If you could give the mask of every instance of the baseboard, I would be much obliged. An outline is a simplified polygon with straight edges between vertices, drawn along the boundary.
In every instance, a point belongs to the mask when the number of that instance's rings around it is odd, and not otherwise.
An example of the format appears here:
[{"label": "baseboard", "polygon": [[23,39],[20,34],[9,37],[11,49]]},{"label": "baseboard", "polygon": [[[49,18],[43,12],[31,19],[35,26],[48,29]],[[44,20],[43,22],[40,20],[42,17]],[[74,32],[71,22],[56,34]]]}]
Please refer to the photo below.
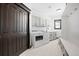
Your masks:
[{"label": "baseboard", "polygon": [[69,55],[65,48],[60,39],[59,38],[59,42],[58,43],[60,47],[63,54],[63,56],[69,56]]}]

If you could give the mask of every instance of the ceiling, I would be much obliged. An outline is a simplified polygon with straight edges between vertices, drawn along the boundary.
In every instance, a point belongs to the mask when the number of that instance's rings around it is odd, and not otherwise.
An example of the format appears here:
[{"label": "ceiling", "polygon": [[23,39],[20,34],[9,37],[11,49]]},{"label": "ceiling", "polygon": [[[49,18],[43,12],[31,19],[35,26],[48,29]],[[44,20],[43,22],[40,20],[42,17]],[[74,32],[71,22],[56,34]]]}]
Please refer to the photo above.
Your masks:
[{"label": "ceiling", "polygon": [[[64,3],[23,3],[30,8],[32,12],[37,12],[44,15],[57,15],[62,14],[66,6],[66,4]],[[61,12],[58,11],[59,9],[60,11]]]}]

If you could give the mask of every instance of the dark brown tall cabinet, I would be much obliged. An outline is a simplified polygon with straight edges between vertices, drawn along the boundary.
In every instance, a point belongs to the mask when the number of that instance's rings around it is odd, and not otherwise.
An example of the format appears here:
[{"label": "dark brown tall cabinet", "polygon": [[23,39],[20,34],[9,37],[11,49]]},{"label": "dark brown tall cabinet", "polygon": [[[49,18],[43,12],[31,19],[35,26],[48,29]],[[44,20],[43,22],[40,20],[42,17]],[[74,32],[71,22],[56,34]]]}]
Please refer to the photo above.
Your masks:
[{"label": "dark brown tall cabinet", "polygon": [[24,51],[25,50],[29,48],[29,41],[30,43],[29,34],[29,17],[30,9],[29,9],[24,5],[21,3],[16,3],[18,4],[12,3],[1,3],[0,6],[0,56],[14,56],[18,55]]}]

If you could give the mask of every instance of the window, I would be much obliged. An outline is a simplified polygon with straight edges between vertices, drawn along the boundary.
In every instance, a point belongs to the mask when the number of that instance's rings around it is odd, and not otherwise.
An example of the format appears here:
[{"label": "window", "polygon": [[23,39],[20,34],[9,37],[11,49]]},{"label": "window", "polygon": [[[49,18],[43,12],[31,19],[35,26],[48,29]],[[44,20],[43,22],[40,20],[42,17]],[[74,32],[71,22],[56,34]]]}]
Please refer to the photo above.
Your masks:
[{"label": "window", "polygon": [[61,19],[56,19],[58,20],[54,20],[54,29],[61,29]]}]

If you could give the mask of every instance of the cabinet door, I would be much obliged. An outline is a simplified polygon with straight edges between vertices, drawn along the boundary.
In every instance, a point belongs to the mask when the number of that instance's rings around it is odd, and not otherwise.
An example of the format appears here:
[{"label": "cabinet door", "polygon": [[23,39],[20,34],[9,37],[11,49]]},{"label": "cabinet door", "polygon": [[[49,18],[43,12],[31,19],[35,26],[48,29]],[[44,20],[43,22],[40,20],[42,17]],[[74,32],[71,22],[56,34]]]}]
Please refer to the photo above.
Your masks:
[{"label": "cabinet door", "polygon": [[28,15],[29,15],[27,11],[19,6],[20,5],[15,4],[11,3],[13,4],[0,4],[0,22],[1,20],[0,25],[0,37],[1,35],[0,42],[0,47],[1,47],[0,51],[0,55],[13,55],[11,56],[16,55],[18,55],[25,50],[28,49],[29,44],[28,33],[29,28],[28,25],[29,27],[28,22],[28,18],[29,20]]},{"label": "cabinet door", "polygon": [[0,37],[0,57],[2,54],[2,43],[1,34]]},{"label": "cabinet door", "polygon": [[4,5],[6,4],[0,4],[0,55],[8,55],[8,41],[6,33],[7,33],[7,10],[8,10],[6,5],[8,4]]}]

